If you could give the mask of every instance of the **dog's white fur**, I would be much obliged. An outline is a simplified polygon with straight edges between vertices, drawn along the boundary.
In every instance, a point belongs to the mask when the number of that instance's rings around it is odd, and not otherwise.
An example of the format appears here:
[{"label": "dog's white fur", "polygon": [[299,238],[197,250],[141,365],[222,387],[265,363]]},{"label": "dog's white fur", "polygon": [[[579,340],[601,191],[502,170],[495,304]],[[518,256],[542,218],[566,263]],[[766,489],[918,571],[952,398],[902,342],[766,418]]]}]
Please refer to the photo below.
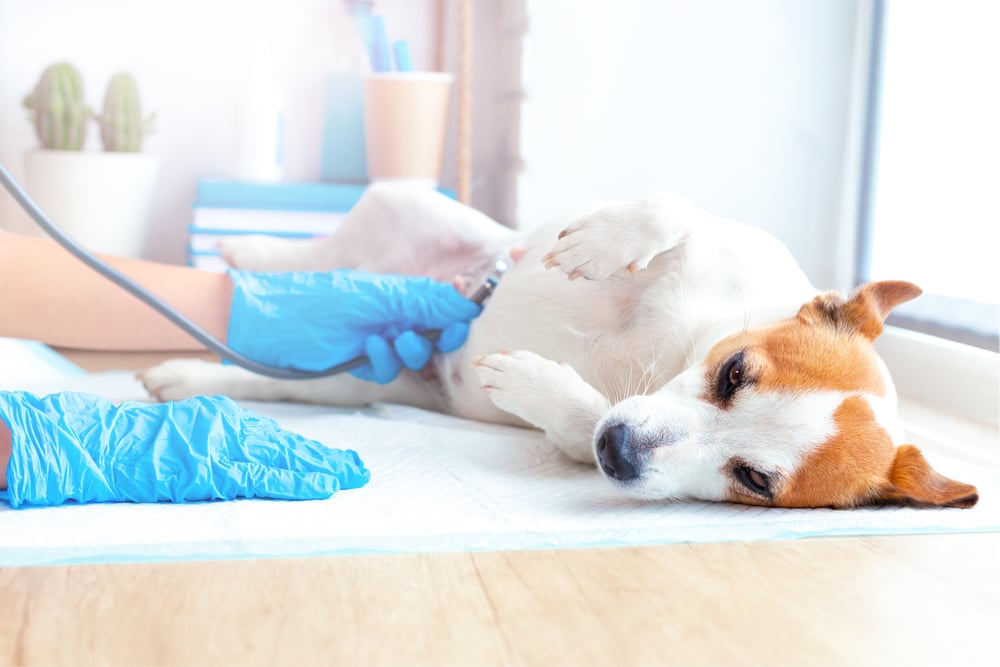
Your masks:
[{"label": "dog's white fur", "polygon": [[[343,376],[311,381],[279,381],[256,376],[239,368],[176,359],[145,372],[143,379],[151,393],[163,400],[216,392],[256,400],[285,400],[347,405],[379,401],[400,402],[478,420],[538,427],[573,460],[592,462],[602,452],[609,429],[626,427],[641,471],[636,479],[617,480],[620,486],[638,496],[769,501],[746,496],[746,488],[733,479],[733,465],[767,471],[785,484],[809,456],[838,432],[837,411],[855,393],[880,406],[879,417],[895,433],[895,394],[882,365],[883,392],[838,390],[750,392],[731,406],[710,399],[719,370],[705,366],[705,356],[725,337],[793,317],[817,293],[785,247],[765,232],[711,215],[676,194],[663,194],[635,203],[605,205],[542,228],[525,239],[472,210],[428,190],[373,185],[330,240],[302,243],[255,237],[225,244],[224,253],[233,265],[249,270],[327,270],[342,268],[425,275],[446,281],[456,274],[483,275],[492,260],[516,244],[528,249],[501,282],[481,316],[473,323],[467,343],[458,352],[436,356],[423,372],[407,372],[385,387]],[[602,459],[602,467],[612,480],[616,475]]]}]

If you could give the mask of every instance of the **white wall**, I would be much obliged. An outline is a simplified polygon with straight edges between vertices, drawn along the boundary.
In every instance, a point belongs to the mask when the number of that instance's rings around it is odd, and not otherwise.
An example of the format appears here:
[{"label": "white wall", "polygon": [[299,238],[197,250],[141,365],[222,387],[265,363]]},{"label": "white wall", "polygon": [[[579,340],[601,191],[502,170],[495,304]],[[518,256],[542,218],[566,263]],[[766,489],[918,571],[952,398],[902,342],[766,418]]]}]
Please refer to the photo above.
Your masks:
[{"label": "white wall", "polygon": [[817,287],[831,287],[836,275],[839,211],[843,183],[857,12],[869,10],[865,0],[681,0],[600,2],[596,0],[526,0],[528,23],[522,66],[525,100],[521,109],[522,172],[518,181],[517,218],[528,225],[593,199],[631,199],[663,188],[678,191],[713,211],[767,229],[785,241]]},{"label": "white wall", "polygon": [[[476,0],[473,205],[507,223],[529,225],[595,198],[634,198],[659,189],[676,189],[717,212],[764,227],[786,241],[818,286],[831,287],[853,241],[837,228],[841,213],[849,220],[853,212],[838,210],[844,179],[856,15],[867,10],[867,0],[623,0]],[[157,131],[146,145],[162,157],[148,258],[184,262],[189,208],[198,176],[226,176],[231,151],[230,123],[253,49],[252,4],[242,0],[174,0],[168,3],[115,0],[0,0],[0,159],[21,177],[21,154],[37,144],[20,102],[46,64],[62,59],[73,60],[82,70],[95,106],[112,71],[129,68],[137,75],[146,107],[158,113]],[[286,180],[314,180],[319,172],[323,78],[353,32],[340,0],[276,0],[281,10],[270,26],[275,45],[278,75],[287,97]],[[456,0],[377,0],[395,35],[409,38],[417,67],[455,68]],[[15,215],[15,204],[0,192],[0,224]],[[444,183],[452,182],[453,160],[445,164]]]},{"label": "white wall", "polygon": [[[147,257],[179,263],[185,261],[186,233],[197,177],[226,175],[230,165],[231,143],[230,125],[235,112],[235,99],[253,62],[255,20],[252,2],[237,0],[172,0],[168,1],[98,0],[1,0],[0,5],[0,159],[18,178],[23,176],[22,153],[38,145],[21,103],[46,65],[61,60],[71,60],[83,72],[89,103],[99,109],[107,81],[113,72],[126,68],[137,76],[145,108],[157,112],[156,132],[145,145],[162,159]],[[324,74],[342,57],[344,43],[354,29],[340,0],[279,0],[274,20],[266,22],[274,44],[276,73],[286,97],[286,181],[316,180],[319,174]],[[439,61],[437,0],[378,0],[377,11],[385,16],[392,37],[409,39],[415,67],[430,69]],[[13,200],[0,190],[0,224],[19,215]],[[95,133],[87,144],[90,150],[101,149]]]}]

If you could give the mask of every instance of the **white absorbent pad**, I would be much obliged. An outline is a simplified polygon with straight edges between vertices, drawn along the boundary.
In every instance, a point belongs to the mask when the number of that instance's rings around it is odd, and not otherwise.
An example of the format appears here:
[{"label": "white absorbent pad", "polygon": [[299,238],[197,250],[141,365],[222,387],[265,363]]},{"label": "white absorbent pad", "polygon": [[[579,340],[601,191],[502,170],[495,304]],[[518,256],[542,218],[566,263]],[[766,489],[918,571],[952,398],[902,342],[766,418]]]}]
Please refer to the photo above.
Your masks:
[{"label": "white absorbent pad", "polygon": [[[1000,481],[996,472],[964,461],[928,456],[941,473],[978,485],[982,501],[973,509],[868,508],[852,510],[807,509],[789,510],[714,503],[641,502],[623,496],[602,479],[593,467],[571,462],[537,432],[474,422],[391,404],[360,409],[246,402],[247,407],[277,420],[284,427],[339,448],[355,448],[371,471],[371,482],[359,489],[339,492],[328,500],[299,502],[256,500],[178,504],[65,505],[60,507],[13,510],[0,502],[0,565],[328,555],[354,553],[536,549],[658,544],[687,541],[759,540],[828,535],[857,535],[1000,530]],[[114,373],[21,380],[16,387],[0,379],[0,388],[18,388],[41,393],[64,390],[90,391],[116,401],[144,398],[144,391],[129,373]]]}]

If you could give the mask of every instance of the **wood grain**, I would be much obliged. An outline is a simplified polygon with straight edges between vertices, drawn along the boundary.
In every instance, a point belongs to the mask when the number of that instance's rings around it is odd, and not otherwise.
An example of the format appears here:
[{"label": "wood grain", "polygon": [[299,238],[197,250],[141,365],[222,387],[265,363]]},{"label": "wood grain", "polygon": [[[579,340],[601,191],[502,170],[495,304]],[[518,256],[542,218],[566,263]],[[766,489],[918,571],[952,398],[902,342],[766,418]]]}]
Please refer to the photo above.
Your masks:
[{"label": "wood grain", "polygon": [[233,664],[332,664],[723,665],[1000,664],[1000,576],[1000,534],[810,539],[774,542],[674,545],[638,548],[327,557],[321,558],[11,568],[0,570],[0,589],[6,603],[0,618],[0,663],[56,665],[95,664],[208,665]]},{"label": "wood grain", "polygon": [[[0,569],[0,664],[49,665],[312,665],[993,665],[1000,664],[1000,533],[809,539],[750,543],[684,544],[639,548],[358,556],[305,559],[241,560]],[[88,370],[143,368],[171,355],[75,352],[66,355]]]}]

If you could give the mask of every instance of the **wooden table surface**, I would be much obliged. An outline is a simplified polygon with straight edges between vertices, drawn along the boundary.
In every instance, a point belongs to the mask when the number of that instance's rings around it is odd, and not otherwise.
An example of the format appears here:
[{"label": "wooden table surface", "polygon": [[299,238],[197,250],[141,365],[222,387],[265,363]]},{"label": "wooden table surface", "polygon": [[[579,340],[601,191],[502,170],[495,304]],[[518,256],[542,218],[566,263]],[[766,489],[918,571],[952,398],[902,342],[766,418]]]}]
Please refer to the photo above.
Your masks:
[{"label": "wooden table surface", "polygon": [[[73,665],[368,664],[698,665],[1000,665],[1000,533],[809,539],[747,543],[683,544],[637,548],[350,556],[316,558],[0,568],[0,664]],[[69,356],[91,370],[102,367],[95,358]]]},{"label": "wooden table surface", "polygon": [[1000,665],[1000,558],[1000,534],[824,538],[754,543],[686,544],[641,548],[360,556],[293,559],[66,566],[0,569],[4,605],[0,620],[0,662],[11,664],[303,665],[316,664],[744,665]]}]

